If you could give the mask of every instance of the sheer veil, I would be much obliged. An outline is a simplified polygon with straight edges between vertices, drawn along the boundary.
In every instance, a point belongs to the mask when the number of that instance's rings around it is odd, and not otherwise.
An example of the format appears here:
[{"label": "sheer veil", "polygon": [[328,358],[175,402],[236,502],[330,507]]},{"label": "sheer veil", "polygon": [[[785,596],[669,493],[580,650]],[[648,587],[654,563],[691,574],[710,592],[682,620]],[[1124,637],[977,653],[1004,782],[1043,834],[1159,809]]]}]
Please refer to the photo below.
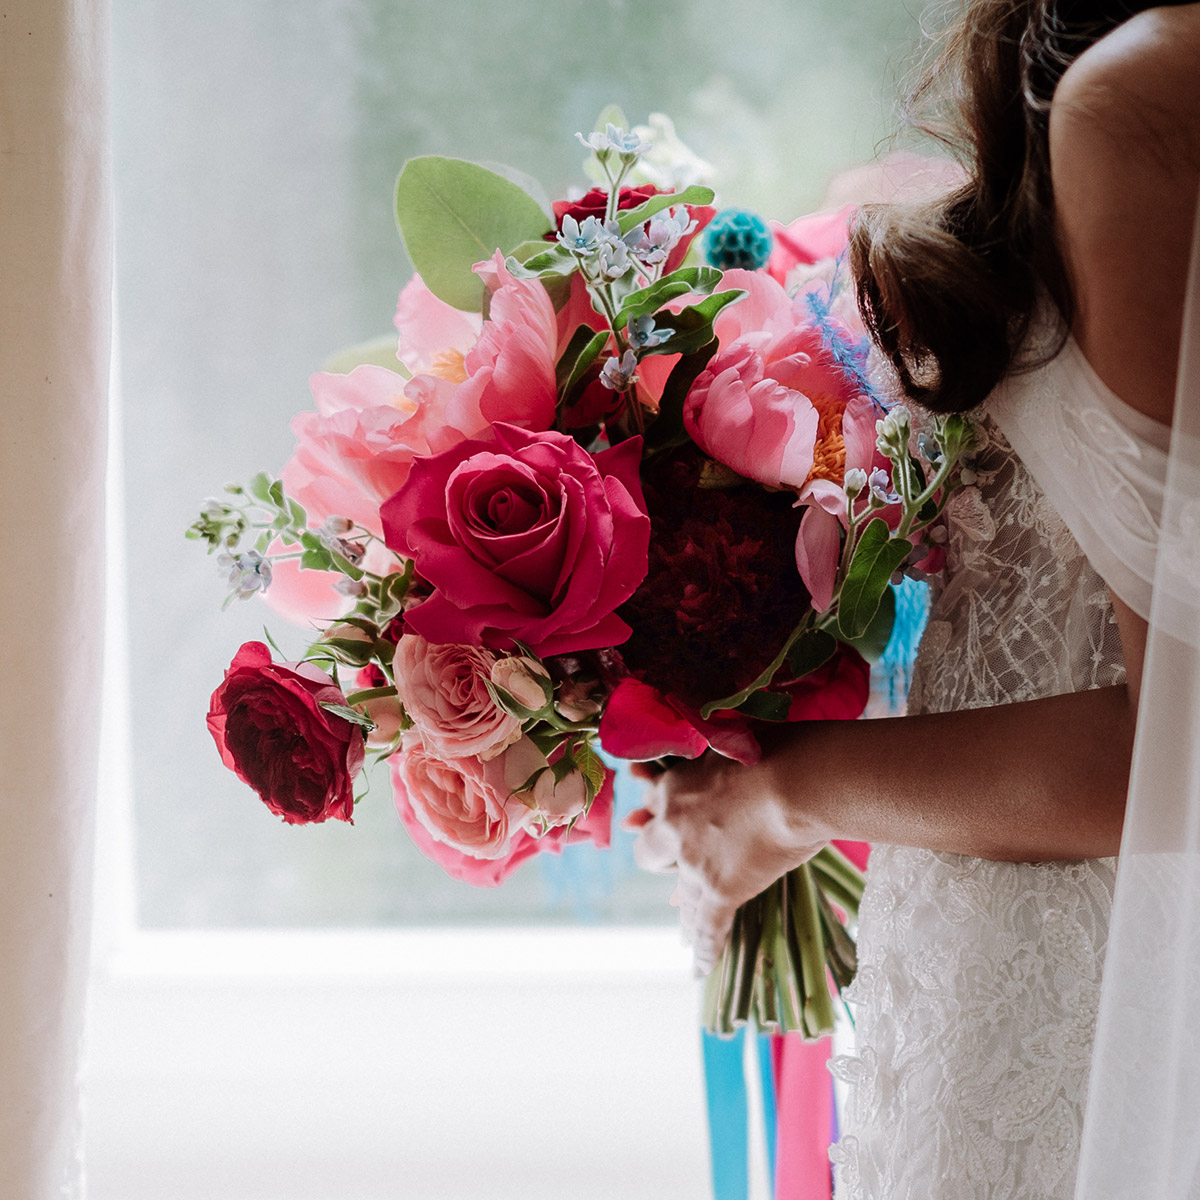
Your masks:
[{"label": "sheer veil", "polygon": [[1132,772],[1094,1054],[1076,1195],[1078,1200],[1200,1200],[1200,876],[1200,214],[1198,210],[1188,288],[1175,410],[1149,612],[1150,627]]}]

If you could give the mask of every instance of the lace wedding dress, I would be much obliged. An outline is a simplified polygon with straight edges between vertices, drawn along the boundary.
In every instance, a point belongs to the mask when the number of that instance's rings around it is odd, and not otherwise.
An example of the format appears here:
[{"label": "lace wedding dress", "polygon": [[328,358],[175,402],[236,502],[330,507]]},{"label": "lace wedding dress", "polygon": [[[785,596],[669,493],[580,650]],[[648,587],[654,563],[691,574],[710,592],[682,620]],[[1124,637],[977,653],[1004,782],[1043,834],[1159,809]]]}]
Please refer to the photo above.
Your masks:
[{"label": "lace wedding dress", "polygon": [[[859,973],[849,995],[856,1018],[856,1054],[833,1059],[832,1071],[849,1086],[843,1137],[833,1148],[837,1200],[1071,1200],[1117,860],[1030,864],[1002,863],[908,848],[880,846],[872,854],[859,926]],[[1094,455],[1108,463],[1115,435],[1164,470],[1165,459],[1147,420],[1104,391],[1072,341],[1060,356],[1026,373],[1012,375],[978,413],[977,487],[964,489],[948,507],[948,563],[919,652],[908,710],[919,713],[998,705],[1124,682],[1124,667],[1108,589],[1001,430],[1013,413],[1073,421],[1072,459],[1055,465],[1070,473]]]}]

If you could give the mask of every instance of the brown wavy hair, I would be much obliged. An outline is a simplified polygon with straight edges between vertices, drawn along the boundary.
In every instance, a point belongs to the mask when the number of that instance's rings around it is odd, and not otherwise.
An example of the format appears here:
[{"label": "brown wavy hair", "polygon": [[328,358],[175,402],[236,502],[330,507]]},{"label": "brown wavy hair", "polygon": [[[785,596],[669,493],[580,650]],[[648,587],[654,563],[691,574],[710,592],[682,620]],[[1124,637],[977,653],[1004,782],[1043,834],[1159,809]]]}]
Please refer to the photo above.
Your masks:
[{"label": "brown wavy hair", "polygon": [[1068,327],[1075,311],[1070,282],[1055,240],[1048,143],[1049,105],[1058,82],[1071,62],[1109,31],[1150,4],[1141,0],[964,0],[957,18],[932,41],[932,52],[911,90],[903,112],[907,123],[946,146],[966,170],[967,182],[931,203],[863,205],[852,232],[850,257],[861,313],[876,342],[890,358],[909,397],[936,412],[964,411],[981,402],[1013,364],[1041,290],[1049,293]]}]

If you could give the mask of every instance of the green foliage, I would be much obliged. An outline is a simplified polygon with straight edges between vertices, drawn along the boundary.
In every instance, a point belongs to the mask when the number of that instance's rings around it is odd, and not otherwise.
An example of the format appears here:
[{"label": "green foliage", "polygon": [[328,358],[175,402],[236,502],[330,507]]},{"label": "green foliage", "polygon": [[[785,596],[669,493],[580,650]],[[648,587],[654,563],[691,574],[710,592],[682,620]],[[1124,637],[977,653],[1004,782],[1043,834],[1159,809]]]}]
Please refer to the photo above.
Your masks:
[{"label": "green foliage", "polygon": [[657,328],[673,330],[672,335],[665,341],[646,350],[647,354],[691,354],[707,344],[714,338],[712,325],[715,318],[724,307],[740,300],[747,293],[735,289],[710,295],[697,305],[686,307],[678,313],[664,312],[657,324]]},{"label": "green foliage", "polygon": [[685,294],[710,295],[722,280],[722,272],[710,267],[684,267],[633,293],[625,299],[617,316],[616,325],[621,328],[641,316],[654,314],[669,301]]},{"label": "green foliage", "polygon": [[397,179],[395,197],[397,223],[408,255],[428,288],[443,301],[465,311],[481,311],[484,286],[470,268],[499,249],[503,254],[550,231],[550,221],[537,201],[525,190],[502,175],[474,163],[437,156],[426,156],[408,160]]},{"label": "green foliage", "polygon": [[697,350],[683,356],[672,370],[663,391],[660,401],[659,412],[645,435],[645,444],[648,450],[660,450],[684,443],[688,438],[683,422],[682,411],[685,399],[696,379],[717,351],[718,345],[714,338]]},{"label": "green foliage", "polygon": [[636,207],[624,210],[617,215],[621,234],[624,235],[662,210],[679,205],[709,205],[715,196],[712,189],[697,185],[693,185],[678,193],[663,193],[652,197]]},{"label": "green foliage", "polygon": [[869,522],[858,541],[841,591],[837,617],[839,634],[843,640],[852,641],[864,637],[875,618],[892,575],[899,567],[912,549],[911,543],[903,538],[893,539],[886,523],[877,516]]},{"label": "green foliage", "polygon": [[868,627],[860,637],[852,639],[842,639],[857,650],[868,663],[875,663],[880,659],[890,639],[895,619],[896,607],[895,589],[890,585],[885,588],[878,608]]}]

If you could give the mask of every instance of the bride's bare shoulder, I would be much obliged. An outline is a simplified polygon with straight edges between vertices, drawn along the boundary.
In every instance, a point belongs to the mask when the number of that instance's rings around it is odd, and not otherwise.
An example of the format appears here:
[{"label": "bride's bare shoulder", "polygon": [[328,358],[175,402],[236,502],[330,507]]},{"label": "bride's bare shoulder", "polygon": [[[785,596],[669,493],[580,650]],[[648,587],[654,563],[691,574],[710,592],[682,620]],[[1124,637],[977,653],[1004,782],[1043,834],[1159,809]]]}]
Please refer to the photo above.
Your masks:
[{"label": "bride's bare shoulder", "polygon": [[1131,404],[1164,423],[1170,421],[1186,273],[1200,181],[1200,2],[1146,10],[1121,25],[1076,60],[1064,74],[1053,100],[1050,117],[1051,168],[1060,245],[1079,303],[1074,332],[1085,354],[1105,382]]}]

